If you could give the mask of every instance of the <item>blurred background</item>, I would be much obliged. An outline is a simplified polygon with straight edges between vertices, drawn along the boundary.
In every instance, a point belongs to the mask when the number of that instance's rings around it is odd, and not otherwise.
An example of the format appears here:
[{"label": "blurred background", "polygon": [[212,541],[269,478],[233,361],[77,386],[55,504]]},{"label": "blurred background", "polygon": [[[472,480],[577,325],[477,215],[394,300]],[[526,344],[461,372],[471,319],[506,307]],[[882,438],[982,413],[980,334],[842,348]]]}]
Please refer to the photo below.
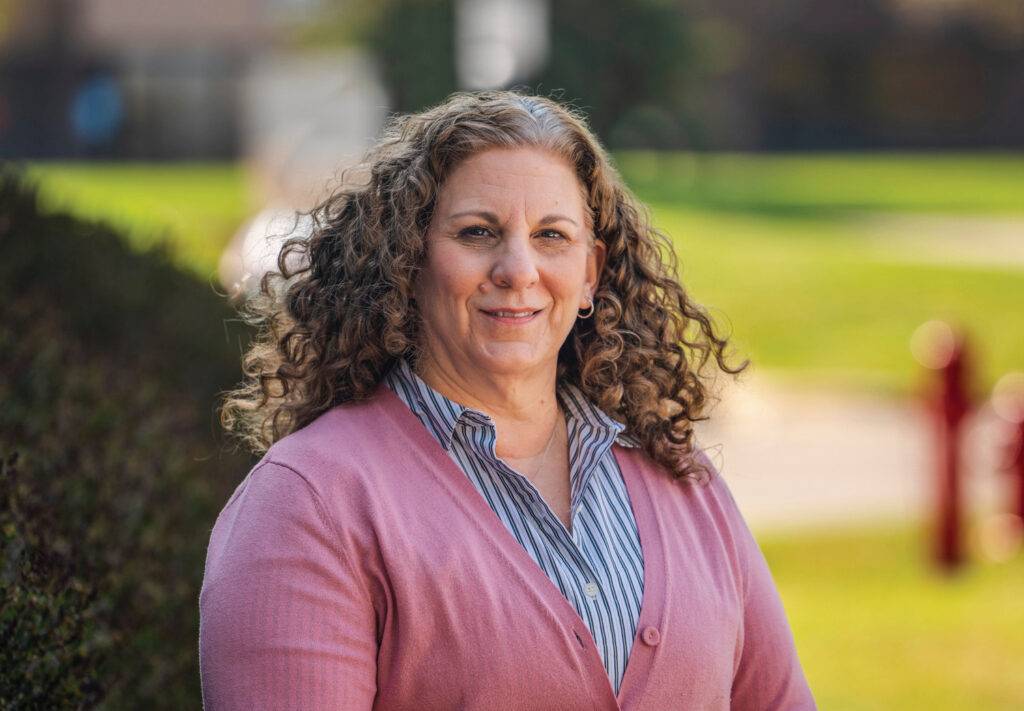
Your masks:
[{"label": "blurred background", "polygon": [[1018,0],[561,0],[0,0],[0,595],[0,708],[198,708],[197,601],[208,534],[217,513],[254,460],[225,441],[215,419],[216,394],[238,381],[248,330],[234,312],[274,257],[281,237],[304,228],[292,218],[337,187],[392,113],[423,109],[458,89],[517,87],[558,98],[584,111],[626,179],[676,245],[684,282],[754,365],[738,382],[721,381],[717,405],[698,431],[761,543],[785,602],[807,677],[822,709],[1024,709],[1024,425],[1024,5]]}]

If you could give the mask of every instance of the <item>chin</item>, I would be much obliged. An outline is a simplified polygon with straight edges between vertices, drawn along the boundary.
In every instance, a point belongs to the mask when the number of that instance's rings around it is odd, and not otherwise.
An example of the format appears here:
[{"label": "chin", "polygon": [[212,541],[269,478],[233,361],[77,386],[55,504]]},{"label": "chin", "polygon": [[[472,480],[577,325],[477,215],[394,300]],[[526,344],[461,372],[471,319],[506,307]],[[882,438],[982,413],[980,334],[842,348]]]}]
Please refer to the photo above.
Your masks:
[{"label": "chin", "polygon": [[489,372],[507,375],[512,375],[532,371],[542,366],[546,360],[551,360],[551,366],[555,367],[557,360],[557,353],[549,359],[536,353],[533,349],[518,348],[517,347],[490,349],[482,354],[476,359],[480,366]]}]

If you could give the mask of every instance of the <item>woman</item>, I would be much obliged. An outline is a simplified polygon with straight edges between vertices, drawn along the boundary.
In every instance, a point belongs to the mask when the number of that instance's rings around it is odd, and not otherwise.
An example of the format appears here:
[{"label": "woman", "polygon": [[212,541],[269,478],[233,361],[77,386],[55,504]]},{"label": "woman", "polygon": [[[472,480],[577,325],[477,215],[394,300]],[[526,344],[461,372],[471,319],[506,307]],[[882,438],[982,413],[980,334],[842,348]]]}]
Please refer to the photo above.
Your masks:
[{"label": "woman", "polygon": [[312,237],[287,243],[279,259],[281,296],[267,277],[255,316],[264,328],[245,361],[249,382],[227,398],[222,419],[265,453],[223,509],[212,533],[201,600],[200,650],[204,701],[210,709],[814,709],[770,572],[723,481],[693,444],[692,427],[706,403],[702,369],[712,355],[723,371],[725,342],[679,285],[668,245],[648,224],[580,116],[548,99],[505,92],[462,93],[423,113],[396,118],[368,159],[369,181],[347,186],[315,209]]}]

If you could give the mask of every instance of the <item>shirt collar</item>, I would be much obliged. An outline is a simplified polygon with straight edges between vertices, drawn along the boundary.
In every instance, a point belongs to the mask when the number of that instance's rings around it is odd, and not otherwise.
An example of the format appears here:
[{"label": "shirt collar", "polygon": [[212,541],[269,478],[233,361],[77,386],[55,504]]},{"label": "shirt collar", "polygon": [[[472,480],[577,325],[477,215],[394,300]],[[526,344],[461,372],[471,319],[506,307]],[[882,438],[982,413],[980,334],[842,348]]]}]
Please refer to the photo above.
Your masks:
[{"label": "shirt collar", "polygon": [[[386,384],[398,393],[407,404],[424,422],[430,432],[446,451],[450,450],[452,441],[457,425],[464,419],[472,424],[493,426],[493,422],[486,414],[452,401],[429,386],[414,372],[406,359],[400,358],[385,379]],[[611,440],[625,447],[635,447],[639,444],[633,438],[623,434],[625,425],[611,418],[587,398],[580,389],[569,383],[561,382],[558,389],[559,398],[569,418],[586,431],[586,440]]]},{"label": "shirt collar", "polygon": [[567,382],[561,382],[558,390],[559,398],[570,419],[578,423],[580,427],[589,429],[591,437],[595,435],[601,439],[606,438],[626,446],[633,446],[631,438],[624,435],[625,425],[612,418],[597,406],[576,386]]}]

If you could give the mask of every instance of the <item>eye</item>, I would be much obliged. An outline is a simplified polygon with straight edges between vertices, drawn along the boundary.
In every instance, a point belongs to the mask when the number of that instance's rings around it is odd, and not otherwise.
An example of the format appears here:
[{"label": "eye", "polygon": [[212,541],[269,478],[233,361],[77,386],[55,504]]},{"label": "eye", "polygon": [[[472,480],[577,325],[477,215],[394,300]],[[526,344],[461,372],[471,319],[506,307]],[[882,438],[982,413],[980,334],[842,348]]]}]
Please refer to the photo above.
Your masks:
[{"label": "eye", "polygon": [[491,233],[489,229],[483,226],[477,225],[466,227],[459,231],[459,236],[471,239],[480,239],[489,236]]},{"label": "eye", "polygon": [[543,237],[554,241],[563,240],[567,240],[568,238],[565,234],[557,230],[552,230],[544,230],[538,234]]}]

